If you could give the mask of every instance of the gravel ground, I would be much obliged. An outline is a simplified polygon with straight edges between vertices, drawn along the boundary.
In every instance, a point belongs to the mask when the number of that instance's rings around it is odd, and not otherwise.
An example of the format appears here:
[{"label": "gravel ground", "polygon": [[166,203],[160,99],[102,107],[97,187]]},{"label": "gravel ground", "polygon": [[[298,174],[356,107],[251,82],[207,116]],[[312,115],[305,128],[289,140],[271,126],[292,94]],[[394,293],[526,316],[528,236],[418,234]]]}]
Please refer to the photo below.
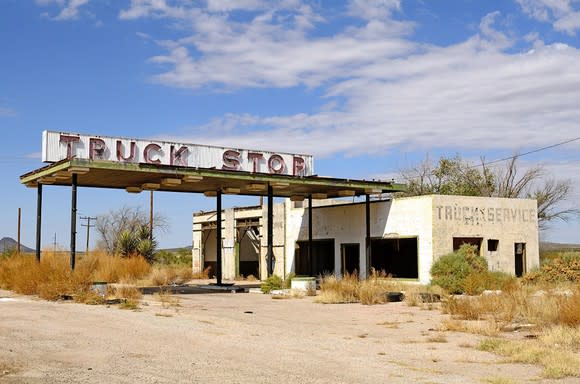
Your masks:
[{"label": "gravel ground", "polygon": [[426,310],[399,303],[371,306],[356,304],[326,305],[314,303],[313,298],[274,300],[268,295],[223,293],[172,296],[170,302],[162,303],[158,295],[146,296],[138,310],[123,310],[115,306],[92,306],[67,302],[49,302],[0,290],[0,383],[272,383],[280,381],[294,383],[549,383],[567,384],[578,383],[578,379],[541,380],[541,369],[534,366],[502,363],[500,357],[474,349],[481,337],[474,335],[450,332],[440,333],[436,329],[445,316],[436,310]]}]

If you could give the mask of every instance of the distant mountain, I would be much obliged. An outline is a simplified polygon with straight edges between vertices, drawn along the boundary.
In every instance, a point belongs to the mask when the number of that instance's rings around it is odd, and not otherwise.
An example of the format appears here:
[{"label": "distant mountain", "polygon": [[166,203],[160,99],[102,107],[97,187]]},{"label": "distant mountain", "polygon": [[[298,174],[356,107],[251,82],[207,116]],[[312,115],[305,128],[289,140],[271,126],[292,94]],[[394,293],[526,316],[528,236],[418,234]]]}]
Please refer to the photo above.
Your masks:
[{"label": "distant mountain", "polygon": [[560,243],[544,242],[540,242],[540,250],[543,251],[557,251],[580,250],[580,244],[570,244]]},{"label": "distant mountain", "polygon": [[[12,249],[16,250],[18,248],[18,244],[17,241],[9,237],[5,237],[1,239],[0,240],[0,253],[8,251]],[[35,250],[27,247],[21,244],[20,249],[20,251],[25,253],[34,252]]]}]

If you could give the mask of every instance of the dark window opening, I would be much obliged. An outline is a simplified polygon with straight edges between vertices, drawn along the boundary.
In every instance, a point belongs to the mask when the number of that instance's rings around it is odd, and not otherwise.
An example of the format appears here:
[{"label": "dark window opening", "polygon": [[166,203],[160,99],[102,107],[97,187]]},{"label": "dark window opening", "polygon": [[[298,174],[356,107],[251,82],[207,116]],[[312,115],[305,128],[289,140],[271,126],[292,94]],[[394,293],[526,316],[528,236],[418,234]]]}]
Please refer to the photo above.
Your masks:
[{"label": "dark window opening", "polygon": [[499,240],[495,239],[488,239],[487,246],[489,252],[495,252],[498,250]]},{"label": "dark window opening", "polygon": [[202,240],[203,262],[203,270],[209,269],[209,278],[215,278],[215,274],[217,270],[217,257],[216,259],[217,248],[215,222],[214,223],[210,223],[202,225]]},{"label": "dark window opening", "polygon": [[260,239],[259,224],[257,220],[253,221],[246,221],[238,220],[236,226],[236,241],[238,265],[237,275],[245,277],[252,276],[259,277],[260,259]]},{"label": "dark window opening", "polygon": [[342,274],[352,274],[357,275],[360,267],[360,244],[356,243],[350,244],[341,244]]},{"label": "dark window opening", "polygon": [[515,275],[520,278],[526,271],[526,243],[514,243],[515,263]]},{"label": "dark window opening", "polygon": [[371,268],[378,272],[384,272],[396,278],[418,278],[418,242],[417,238],[396,238],[394,239],[371,239]]},{"label": "dark window opening", "polygon": [[466,244],[473,245],[477,247],[477,254],[481,256],[481,252],[482,238],[470,237],[453,237],[453,251],[457,251],[462,246],[460,245]]},{"label": "dark window opening", "polygon": [[297,241],[298,249],[296,249],[295,266],[295,271],[296,275],[316,276],[336,273],[335,272],[334,253],[334,239],[329,239],[325,240],[313,240],[312,245],[312,257],[309,257],[308,252],[308,241]]}]

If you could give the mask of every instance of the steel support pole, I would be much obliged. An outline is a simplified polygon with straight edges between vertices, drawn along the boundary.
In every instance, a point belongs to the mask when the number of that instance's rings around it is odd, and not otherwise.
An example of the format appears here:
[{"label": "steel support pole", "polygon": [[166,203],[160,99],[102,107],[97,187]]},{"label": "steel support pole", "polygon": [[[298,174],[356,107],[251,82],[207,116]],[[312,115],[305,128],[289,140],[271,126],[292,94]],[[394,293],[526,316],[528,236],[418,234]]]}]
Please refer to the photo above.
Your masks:
[{"label": "steel support pole", "polygon": [[272,186],[268,185],[268,195],[267,218],[267,276],[270,277],[273,273],[273,264],[274,260],[273,249],[273,190]]},{"label": "steel support pole", "polygon": [[72,174],[72,183],[71,206],[71,217],[70,250],[70,267],[73,271],[75,267],[76,257],[76,227],[77,205],[77,174]]},{"label": "steel support pole", "polygon": [[310,276],[314,275],[315,268],[313,256],[313,219],[312,215],[313,211],[312,206],[312,196],[310,193],[308,196],[308,257],[310,269]]},{"label": "steel support pole", "polygon": [[37,207],[36,230],[36,250],[35,248],[37,262],[40,262],[41,252],[41,230],[42,208],[42,184],[38,182],[37,189]]},{"label": "steel support pole", "polygon": [[366,275],[367,279],[370,275],[371,267],[371,239],[370,216],[370,195],[366,194],[365,205],[365,220],[366,234],[365,239],[366,271]]},{"label": "steel support pole", "polygon": [[18,220],[17,239],[17,253],[20,254],[21,250],[21,209],[19,206],[18,211]]},{"label": "steel support pole", "polygon": [[218,189],[216,196],[216,259],[216,277],[217,285],[220,286],[222,285],[222,191]]}]

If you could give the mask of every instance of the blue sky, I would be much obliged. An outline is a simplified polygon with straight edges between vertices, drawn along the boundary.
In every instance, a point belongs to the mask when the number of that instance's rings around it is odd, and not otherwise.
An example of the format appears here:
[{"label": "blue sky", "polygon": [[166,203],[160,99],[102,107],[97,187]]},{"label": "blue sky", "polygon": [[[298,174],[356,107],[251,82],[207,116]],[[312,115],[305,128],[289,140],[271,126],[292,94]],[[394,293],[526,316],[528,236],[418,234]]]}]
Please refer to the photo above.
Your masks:
[{"label": "blue sky", "polygon": [[[0,236],[16,237],[18,207],[23,208],[23,244],[35,246],[36,190],[19,185],[19,175],[40,167],[41,131],[46,130],[167,140],[314,154],[316,174],[353,178],[396,178],[400,170],[417,165],[425,156],[456,155],[475,160],[483,156],[489,161],[580,137],[580,0],[354,0],[350,1],[250,0],[1,0],[0,7],[0,110],[2,190]],[[156,193],[155,206],[172,224],[167,232],[156,235],[164,248],[191,244],[191,216],[193,211],[213,209],[214,201],[203,196]],[[572,180],[576,188],[565,207],[580,207],[580,139],[571,143],[521,158],[522,167],[542,163],[549,177]],[[55,236],[60,247],[69,248],[70,189],[59,187],[44,188],[43,247],[51,246]],[[148,208],[149,195],[80,188],[78,198],[80,216],[96,216],[125,205]],[[544,241],[580,242],[580,220],[556,224],[540,235]],[[257,199],[227,197],[223,205],[257,204]],[[77,244],[84,251],[85,231],[79,225]]]}]

